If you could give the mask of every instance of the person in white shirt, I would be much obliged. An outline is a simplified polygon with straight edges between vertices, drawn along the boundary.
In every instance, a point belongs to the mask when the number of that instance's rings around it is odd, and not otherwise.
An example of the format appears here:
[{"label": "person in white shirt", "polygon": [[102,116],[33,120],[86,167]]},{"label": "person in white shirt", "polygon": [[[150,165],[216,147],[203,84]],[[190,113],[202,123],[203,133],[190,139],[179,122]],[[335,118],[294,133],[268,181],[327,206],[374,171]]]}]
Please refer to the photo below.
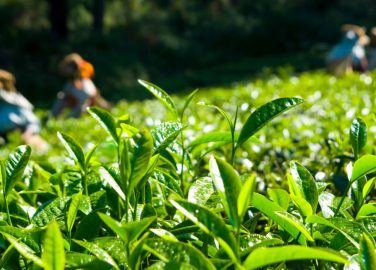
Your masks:
[{"label": "person in white shirt", "polygon": [[67,80],[67,81],[62,91],[58,93],[58,97],[52,109],[52,115],[56,117],[62,114],[66,109],[70,110],[68,116],[78,118],[84,111],[85,113],[87,107],[96,105],[105,108],[109,108],[109,103],[102,98],[99,92],[91,79],[94,75],[94,70],[93,65],[85,60],[79,55],[75,53],[65,56],[60,65],[60,72]]}]

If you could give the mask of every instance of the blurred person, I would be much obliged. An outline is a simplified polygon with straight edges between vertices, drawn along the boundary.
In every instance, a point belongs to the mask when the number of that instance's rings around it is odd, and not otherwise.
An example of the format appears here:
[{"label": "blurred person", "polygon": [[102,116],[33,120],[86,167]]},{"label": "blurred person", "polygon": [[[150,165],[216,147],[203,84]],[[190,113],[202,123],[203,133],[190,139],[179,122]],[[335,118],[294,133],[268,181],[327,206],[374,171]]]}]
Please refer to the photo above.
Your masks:
[{"label": "blurred person", "polygon": [[40,122],[33,112],[33,105],[20,93],[19,93],[15,87],[15,77],[10,72],[0,69],[0,135],[3,139],[7,137],[8,133],[18,129],[22,134],[22,139],[28,144],[41,150],[47,147],[46,143],[38,134],[40,131]]},{"label": "blurred person", "polygon": [[376,67],[376,27],[373,27],[370,31],[370,43],[366,50],[368,62],[368,69],[370,70],[374,70]]},{"label": "blurred person", "polygon": [[365,72],[367,69],[367,65],[368,65],[365,51],[365,47],[369,42],[369,37],[365,34],[365,29],[356,25],[346,24],[341,27],[341,30],[344,34],[342,40],[331,49],[326,58],[327,66],[329,71],[338,76],[349,73],[353,71]]},{"label": "blurred person", "polygon": [[55,103],[52,109],[52,115],[56,117],[62,114],[65,109],[69,109],[70,111],[69,116],[77,118],[84,112],[85,112],[87,107],[96,105],[105,108],[109,108],[110,104],[102,97],[91,79],[94,75],[94,69],[93,65],[85,60],[77,53],[71,53],[64,57],[59,66],[60,74],[67,79],[67,81],[62,91],[58,93],[57,101]]}]

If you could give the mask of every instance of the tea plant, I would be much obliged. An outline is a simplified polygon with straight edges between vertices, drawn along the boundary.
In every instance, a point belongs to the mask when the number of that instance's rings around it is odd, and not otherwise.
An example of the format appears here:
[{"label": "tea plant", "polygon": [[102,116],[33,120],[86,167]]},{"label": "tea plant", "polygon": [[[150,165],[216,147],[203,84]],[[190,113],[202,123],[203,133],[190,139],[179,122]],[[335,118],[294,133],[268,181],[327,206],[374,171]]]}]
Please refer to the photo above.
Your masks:
[{"label": "tea plant", "polygon": [[[209,99],[195,91],[182,100],[171,97],[159,87],[146,81],[139,82],[156,97],[160,105],[148,100],[142,104],[147,107],[152,102],[156,116],[163,112],[163,122],[132,110],[137,107],[146,110],[138,104],[123,113],[121,105],[111,113],[95,107],[87,109],[90,116],[77,121],[89,129],[78,132],[65,129],[78,122],[66,121],[64,127],[52,121],[49,130],[57,132],[49,143],[59,143],[53,149],[30,158],[32,150],[27,146],[16,147],[0,164],[2,193],[0,229],[1,269],[171,269],[336,269],[373,269],[376,264],[375,244],[376,208],[372,201],[375,180],[376,160],[368,144],[369,130],[363,118],[357,117],[347,127],[349,136],[347,140],[328,134],[342,123],[326,126],[319,150],[306,162],[308,138],[312,139],[308,129],[288,143],[286,123],[293,123],[298,130],[314,115],[300,97],[278,97],[263,104],[251,112],[244,97],[233,102],[219,104],[217,95]],[[319,181],[307,164],[326,177],[330,176],[332,181]],[[262,84],[268,90],[277,86],[270,80]],[[150,127],[142,127],[142,119],[154,122]],[[284,152],[296,148],[296,154]],[[298,109],[304,120],[299,120]]]}]

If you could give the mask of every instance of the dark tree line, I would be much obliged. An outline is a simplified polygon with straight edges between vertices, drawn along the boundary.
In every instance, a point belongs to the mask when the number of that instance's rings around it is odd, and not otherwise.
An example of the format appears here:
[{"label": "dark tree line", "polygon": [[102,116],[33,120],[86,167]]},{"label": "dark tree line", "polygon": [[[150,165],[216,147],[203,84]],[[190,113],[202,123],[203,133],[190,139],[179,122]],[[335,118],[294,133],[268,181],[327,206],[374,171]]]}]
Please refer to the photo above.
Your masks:
[{"label": "dark tree line", "polygon": [[[51,27],[51,31],[54,36],[64,39],[67,38],[69,30],[68,25],[69,5],[67,0],[49,0],[49,16]],[[105,0],[92,0],[93,29],[95,31],[100,33],[103,29],[103,23],[105,7]]]}]

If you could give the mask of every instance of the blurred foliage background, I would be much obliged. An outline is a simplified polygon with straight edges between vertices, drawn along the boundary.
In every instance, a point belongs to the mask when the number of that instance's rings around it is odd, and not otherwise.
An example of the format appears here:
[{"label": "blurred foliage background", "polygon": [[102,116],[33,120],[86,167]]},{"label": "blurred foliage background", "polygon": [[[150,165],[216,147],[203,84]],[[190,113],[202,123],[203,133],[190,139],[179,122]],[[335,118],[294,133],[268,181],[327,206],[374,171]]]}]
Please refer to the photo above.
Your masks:
[{"label": "blurred foliage background", "polygon": [[49,108],[58,91],[62,88],[63,82],[57,71],[57,64],[65,54],[75,51],[94,64],[96,71],[95,82],[106,98],[113,101],[121,99],[141,99],[147,97],[146,91],[141,91],[135,79],[140,78],[154,82],[170,92],[175,92],[193,88],[229,84],[235,81],[249,79],[253,74],[269,72],[280,66],[291,66],[291,70],[298,71],[322,67],[324,54],[340,37],[339,26],[344,23],[353,23],[369,27],[376,25],[376,1],[370,0],[349,1],[345,0],[252,0],[203,0],[197,1],[173,0],[3,0],[0,3],[0,68],[8,69],[16,75],[18,89],[38,106]]}]

